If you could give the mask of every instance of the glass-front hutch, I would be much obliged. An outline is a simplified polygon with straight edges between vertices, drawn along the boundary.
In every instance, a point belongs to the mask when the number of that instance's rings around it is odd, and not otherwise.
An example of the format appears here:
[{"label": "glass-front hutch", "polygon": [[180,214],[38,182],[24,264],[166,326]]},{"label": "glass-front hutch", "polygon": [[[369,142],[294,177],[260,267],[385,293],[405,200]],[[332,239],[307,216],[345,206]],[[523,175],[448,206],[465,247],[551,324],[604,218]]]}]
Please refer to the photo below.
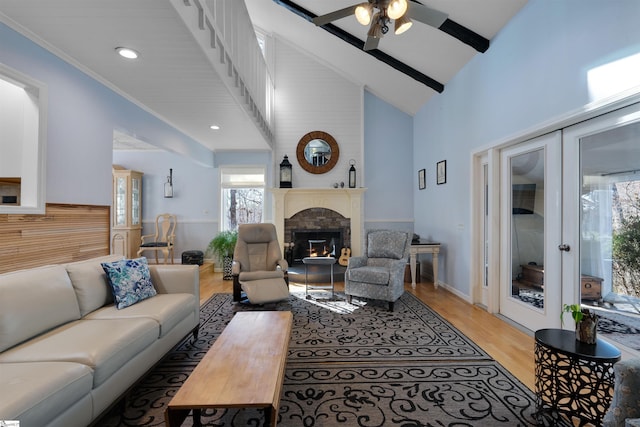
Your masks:
[{"label": "glass-front hutch", "polygon": [[142,214],[141,210],[142,196],[142,172],[125,169],[117,165],[113,165],[113,195],[112,210],[111,233],[111,253],[121,255],[131,259],[136,256],[140,243],[142,227]]}]

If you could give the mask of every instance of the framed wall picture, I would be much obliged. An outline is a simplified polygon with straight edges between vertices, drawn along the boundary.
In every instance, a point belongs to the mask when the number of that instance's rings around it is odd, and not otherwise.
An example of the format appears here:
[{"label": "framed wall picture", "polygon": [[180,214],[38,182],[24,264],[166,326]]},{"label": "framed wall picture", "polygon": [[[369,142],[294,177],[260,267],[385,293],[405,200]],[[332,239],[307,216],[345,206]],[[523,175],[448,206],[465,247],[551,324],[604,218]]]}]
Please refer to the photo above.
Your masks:
[{"label": "framed wall picture", "polygon": [[446,160],[442,160],[437,163],[437,169],[436,173],[437,179],[437,183],[438,185],[446,183]]},{"label": "framed wall picture", "polygon": [[419,190],[422,190],[426,188],[426,170],[424,169],[422,169],[418,171],[418,178]]}]

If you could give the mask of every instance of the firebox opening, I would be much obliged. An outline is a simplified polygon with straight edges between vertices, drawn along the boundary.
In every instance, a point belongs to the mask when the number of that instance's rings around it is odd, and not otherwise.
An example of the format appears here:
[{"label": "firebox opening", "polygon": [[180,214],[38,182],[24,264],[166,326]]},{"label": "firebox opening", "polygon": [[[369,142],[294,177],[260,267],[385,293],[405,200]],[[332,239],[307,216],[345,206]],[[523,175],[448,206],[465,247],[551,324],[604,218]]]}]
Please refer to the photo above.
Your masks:
[{"label": "firebox opening", "polygon": [[330,229],[326,230],[292,230],[292,238],[294,245],[292,249],[292,253],[293,263],[302,263],[303,257],[316,256],[327,256],[338,257],[343,244],[342,230],[336,229]]}]

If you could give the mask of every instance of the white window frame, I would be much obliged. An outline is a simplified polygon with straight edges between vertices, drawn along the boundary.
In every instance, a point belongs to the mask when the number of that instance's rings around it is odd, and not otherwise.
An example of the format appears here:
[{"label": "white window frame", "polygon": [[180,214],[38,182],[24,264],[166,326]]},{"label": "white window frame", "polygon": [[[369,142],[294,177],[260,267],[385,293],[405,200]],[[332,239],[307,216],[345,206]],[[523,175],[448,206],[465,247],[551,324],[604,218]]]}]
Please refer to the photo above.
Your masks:
[{"label": "white window frame", "polygon": [[[230,189],[253,188],[263,189],[262,217],[264,220],[265,210],[266,170],[266,166],[226,166],[220,168],[220,230],[223,231],[229,229],[226,216],[228,207],[225,204],[225,192]],[[242,178],[243,175],[261,175],[263,179],[256,179],[254,180]]]}]

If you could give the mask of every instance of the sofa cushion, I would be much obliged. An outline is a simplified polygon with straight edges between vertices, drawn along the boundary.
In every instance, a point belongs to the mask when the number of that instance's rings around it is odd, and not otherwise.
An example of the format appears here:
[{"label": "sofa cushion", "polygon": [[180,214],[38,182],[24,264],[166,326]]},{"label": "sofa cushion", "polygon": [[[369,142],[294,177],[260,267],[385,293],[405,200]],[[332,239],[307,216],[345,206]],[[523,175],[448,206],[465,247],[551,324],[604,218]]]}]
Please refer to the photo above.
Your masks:
[{"label": "sofa cushion", "polygon": [[156,295],[156,291],[152,283],[148,265],[145,257],[133,259],[128,259],[111,262],[101,263],[102,267],[106,273],[112,290],[116,307],[119,309],[125,308],[138,302]]},{"label": "sofa cushion", "polygon": [[85,316],[88,313],[113,302],[113,297],[107,276],[101,265],[102,262],[111,262],[124,259],[121,255],[110,255],[87,260],[64,264],[76,293],[80,310],[81,316]]},{"label": "sofa cushion", "polygon": [[93,387],[97,387],[130,360],[142,352],[149,346],[156,341],[159,334],[159,327],[157,322],[149,318],[94,320],[81,319],[61,326],[56,329],[15,347],[0,354],[0,363],[15,362],[40,362],[45,361],[58,362],[62,361],[80,363],[90,367],[94,370]]},{"label": "sofa cushion", "polygon": [[[45,425],[62,413],[90,394],[92,389],[92,371],[88,366],[76,363],[60,362],[37,362],[33,363],[0,363],[0,378],[2,378],[2,387],[0,391],[0,413],[3,419],[20,420],[22,426],[34,426]],[[85,423],[91,422],[92,412],[91,400],[87,400],[85,413]]]},{"label": "sofa cushion", "polygon": [[63,324],[80,318],[80,312],[75,293],[65,269],[59,265],[54,265],[2,274],[0,278],[0,351],[5,350],[37,335]]},{"label": "sofa cushion", "polygon": [[405,248],[407,243],[408,233],[389,230],[376,230],[368,233],[367,238],[367,256],[370,258],[385,258],[402,259],[404,256]]},{"label": "sofa cushion", "polygon": [[389,284],[390,277],[390,273],[389,269],[384,267],[367,266],[365,267],[354,268],[348,270],[348,280],[370,284],[387,285]]},{"label": "sofa cushion", "polygon": [[106,319],[129,318],[150,318],[156,321],[160,327],[159,334],[161,338],[168,333],[181,321],[185,318],[192,316],[196,306],[199,302],[193,294],[180,293],[178,294],[159,294],[153,297],[121,310],[116,309],[114,305],[101,308],[87,315],[84,319]]}]

